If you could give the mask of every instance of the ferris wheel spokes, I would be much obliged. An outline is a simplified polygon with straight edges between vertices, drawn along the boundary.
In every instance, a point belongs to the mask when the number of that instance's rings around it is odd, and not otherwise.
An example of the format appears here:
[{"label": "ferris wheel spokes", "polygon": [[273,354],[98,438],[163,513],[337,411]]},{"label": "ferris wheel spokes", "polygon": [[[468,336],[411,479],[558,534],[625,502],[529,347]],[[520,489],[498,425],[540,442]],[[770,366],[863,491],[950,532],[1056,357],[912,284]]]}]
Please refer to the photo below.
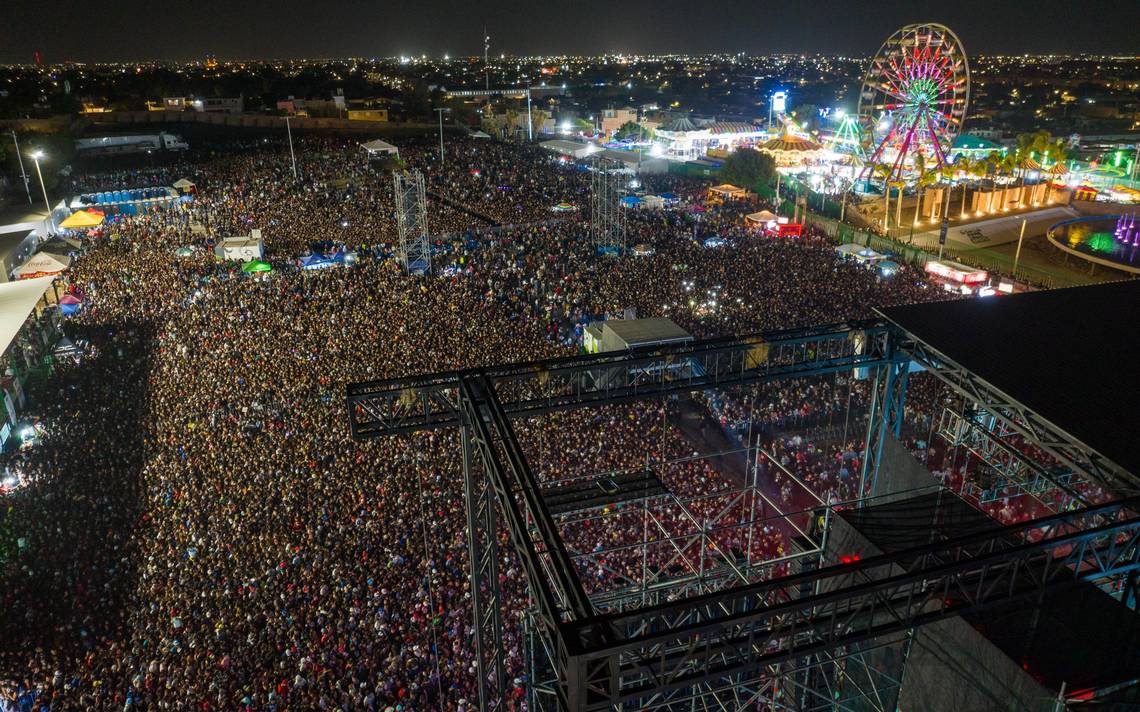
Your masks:
[{"label": "ferris wheel spokes", "polygon": [[905,26],[888,38],[869,65],[863,79],[858,113],[870,162],[864,169],[864,175],[875,165],[884,165],[884,181],[898,180],[917,163],[917,156],[923,155],[940,166],[945,165],[950,146],[961,129],[969,99],[969,69],[965,54],[956,36],[945,26],[930,23]]}]

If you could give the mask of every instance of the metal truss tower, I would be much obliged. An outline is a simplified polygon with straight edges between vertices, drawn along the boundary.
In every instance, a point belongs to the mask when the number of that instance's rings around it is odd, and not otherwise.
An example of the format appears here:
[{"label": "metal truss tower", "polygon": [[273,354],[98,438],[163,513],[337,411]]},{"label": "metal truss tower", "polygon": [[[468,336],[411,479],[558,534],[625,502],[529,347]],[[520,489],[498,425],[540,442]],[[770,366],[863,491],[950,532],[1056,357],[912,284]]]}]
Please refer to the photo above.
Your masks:
[{"label": "metal truss tower", "polygon": [[[1126,583],[1134,599],[1140,563],[1140,496],[1135,496],[1137,478],[1096,457],[1086,446],[1052,431],[1029,410],[989,392],[981,381],[887,322],[873,320],[682,344],[632,353],[607,353],[352,384],[345,394],[351,432],[356,440],[453,426],[461,430],[477,675],[481,710],[506,710],[510,691],[503,647],[504,608],[524,603],[505,600],[498,568],[504,560],[497,533],[503,529],[526,577],[529,604],[520,619],[527,658],[528,710],[545,712],[744,710],[764,709],[799,712],[895,710],[912,642],[926,624],[1009,601],[1038,601],[1045,593],[1085,581],[1100,585]],[[989,431],[971,435],[961,423],[943,426],[1003,467],[1004,477],[1037,488],[1042,477],[1062,489],[1093,481],[1120,497],[1114,501],[1074,506],[1032,521],[934,536],[908,547],[851,561],[839,561],[826,547],[836,507],[815,498],[804,512],[783,511],[759,486],[757,466],[733,489],[683,494],[671,491],[659,475],[691,458],[650,462],[635,470],[586,474],[547,482],[531,467],[515,426],[560,411],[658,399],[674,394],[739,387],[822,374],[853,372],[873,383],[860,492],[874,493],[885,440],[900,430],[910,361],[916,361],[995,416],[978,422]],[[1009,431],[1045,449],[1067,466],[1064,473],[1028,468],[991,441]],[[775,556],[754,550],[750,533],[773,520],[793,531],[789,549]],[[782,467],[749,438],[744,449],[754,464],[763,456],[769,467]],[[606,547],[597,544],[606,530],[643,534]],[[783,479],[799,483],[794,472],[782,468]]]},{"label": "metal truss tower", "polygon": [[398,232],[400,244],[400,257],[408,274],[429,274],[431,270],[431,256],[427,225],[427,213],[424,180],[422,174],[417,170],[394,173],[394,192]]},{"label": "metal truss tower", "polygon": [[626,228],[623,210],[621,204],[623,175],[611,169],[610,163],[607,159],[600,157],[592,161],[590,198],[591,202],[590,230],[592,239],[600,252],[611,254],[624,254],[626,246]]}]

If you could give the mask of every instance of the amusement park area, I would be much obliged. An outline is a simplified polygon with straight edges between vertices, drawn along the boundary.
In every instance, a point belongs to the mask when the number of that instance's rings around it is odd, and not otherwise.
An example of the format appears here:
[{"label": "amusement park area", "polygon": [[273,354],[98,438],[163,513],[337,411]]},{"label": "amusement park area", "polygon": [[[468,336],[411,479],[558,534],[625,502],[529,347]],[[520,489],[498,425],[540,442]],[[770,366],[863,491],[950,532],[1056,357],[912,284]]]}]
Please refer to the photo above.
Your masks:
[{"label": "amusement park area", "polygon": [[[790,91],[776,91],[768,98],[769,115],[750,122],[720,121],[682,116],[663,121],[642,119],[633,138],[613,120],[596,132],[545,142],[547,149],[578,158],[595,155],[611,159],[631,176],[661,172],[717,179],[776,203],[778,216],[820,226],[842,243],[854,243],[918,261],[949,257],[976,268],[1007,274],[1035,287],[1068,286],[1121,278],[1135,273],[1130,228],[1140,210],[1140,140],[1133,135],[1112,143],[1083,141],[1079,134],[1060,138],[1040,129],[1003,137],[969,133],[971,73],[966,49],[953,31],[941,24],[925,23],[905,26],[887,38],[869,63],[860,81],[857,106],[819,108],[809,117],[791,110]],[[635,179],[629,182],[627,207],[653,207],[658,196],[645,196]],[[752,163],[751,154],[762,154],[772,167],[766,171],[737,170],[738,163]],[[625,119],[637,119],[637,112],[629,110]]]}]

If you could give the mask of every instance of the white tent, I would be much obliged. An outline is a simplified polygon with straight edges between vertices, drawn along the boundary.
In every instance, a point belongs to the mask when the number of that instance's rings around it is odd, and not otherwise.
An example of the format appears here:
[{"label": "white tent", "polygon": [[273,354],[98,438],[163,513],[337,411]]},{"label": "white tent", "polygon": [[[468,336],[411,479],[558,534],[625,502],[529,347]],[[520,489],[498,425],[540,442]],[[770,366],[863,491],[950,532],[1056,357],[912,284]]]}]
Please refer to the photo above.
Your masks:
[{"label": "white tent", "polygon": [[249,237],[239,236],[223,237],[214,248],[214,252],[217,257],[224,260],[232,260],[245,262],[264,259],[264,242],[260,229],[254,229]]},{"label": "white tent", "polygon": [[591,144],[557,139],[543,142],[539,144],[542,148],[556,153],[574,158],[583,158],[599,149]]},{"label": "white tent", "polygon": [[0,284],[0,353],[6,351],[37,303],[52,283],[55,277],[47,276],[22,281]]},{"label": "white tent", "polygon": [[835,248],[839,254],[844,257],[862,263],[874,262],[883,259],[884,255],[875,251],[868,247],[861,246],[855,243],[846,243]]},{"label": "white tent", "polygon": [[663,209],[665,204],[665,199],[660,196],[654,195],[647,195],[642,198],[642,206],[648,209]]},{"label": "white tent", "polygon": [[12,272],[15,279],[27,279],[60,273],[67,269],[71,261],[69,257],[45,252],[41,252],[32,256],[22,265]]},{"label": "white tent", "polygon": [[764,226],[770,222],[776,220],[777,216],[773,213],[766,210],[765,210],[750,214],[745,217],[746,222],[756,225]]},{"label": "white tent", "polygon": [[485,132],[480,130],[476,130],[469,134],[469,138],[484,139],[489,139],[490,135]]},{"label": "white tent", "polygon": [[399,152],[397,147],[383,140],[378,139],[361,144],[370,159],[386,155],[394,155],[399,159]]}]

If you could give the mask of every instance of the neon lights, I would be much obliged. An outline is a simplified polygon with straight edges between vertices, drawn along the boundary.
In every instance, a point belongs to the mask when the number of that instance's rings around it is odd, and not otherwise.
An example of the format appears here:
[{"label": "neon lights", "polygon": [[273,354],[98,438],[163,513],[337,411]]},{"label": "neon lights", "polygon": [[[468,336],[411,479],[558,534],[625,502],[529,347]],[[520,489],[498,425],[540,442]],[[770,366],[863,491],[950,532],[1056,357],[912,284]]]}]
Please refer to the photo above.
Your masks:
[{"label": "neon lights", "polygon": [[935,24],[906,26],[890,37],[871,64],[864,77],[859,109],[860,120],[866,131],[865,140],[870,157],[863,172],[863,178],[875,165],[886,164],[891,169],[884,181],[898,180],[904,171],[914,168],[922,155],[928,167],[940,167],[947,164],[947,151],[960,130],[967,108],[969,72],[960,43],[948,28]]}]

